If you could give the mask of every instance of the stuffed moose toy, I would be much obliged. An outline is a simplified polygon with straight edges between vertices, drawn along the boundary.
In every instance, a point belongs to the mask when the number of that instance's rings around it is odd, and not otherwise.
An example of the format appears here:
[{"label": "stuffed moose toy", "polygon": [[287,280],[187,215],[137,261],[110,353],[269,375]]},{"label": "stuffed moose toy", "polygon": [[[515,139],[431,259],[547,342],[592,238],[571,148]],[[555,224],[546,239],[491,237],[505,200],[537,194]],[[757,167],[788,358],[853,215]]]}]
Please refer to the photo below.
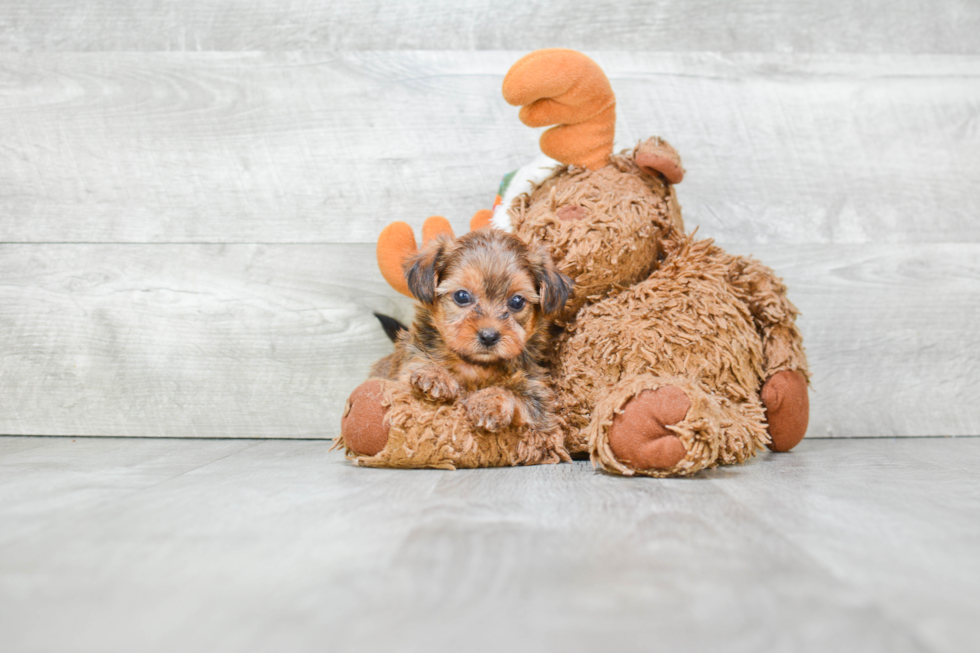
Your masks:
[{"label": "stuffed moose toy", "polygon": [[[555,125],[541,136],[541,151],[553,160],[532,164],[505,178],[495,210],[477,212],[470,229],[504,228],[531,246],[543,246],[561,271],[575,282],[574,293],[555,322],[548,366],[556,401],[556,428],[543,431],[515,425],[491,432],[472,426],[460,402],[436,402],[378,370],[347,399],[338,443],[354,463],[365,466],[459,468],[555,463],[587,454],[600,470],[621,475],[684,476],[719,465],[741,463],[763,447],[787,452],[802,440],[808,423],[808,368],[794,308],[781,281],[771,270],[751,258],[729,255],[709,240],[699,240],[686,233],[674,187],[685,176],[678,153],[667,142],[654,137],[621,154],[614,154],[615,100],[608,78],[592,60],[574,50],[552,49],[533,52],[515,63],[502,82],[505,101],[521,106],[520,119],[531,128]],[[409,296],[401,264],[418,249],[410,226],[394,222],[382,232],[378,245],[379,266],[391,285]],[[423,241],[452,234],[446,219],[434,217],[423,226]]]}]

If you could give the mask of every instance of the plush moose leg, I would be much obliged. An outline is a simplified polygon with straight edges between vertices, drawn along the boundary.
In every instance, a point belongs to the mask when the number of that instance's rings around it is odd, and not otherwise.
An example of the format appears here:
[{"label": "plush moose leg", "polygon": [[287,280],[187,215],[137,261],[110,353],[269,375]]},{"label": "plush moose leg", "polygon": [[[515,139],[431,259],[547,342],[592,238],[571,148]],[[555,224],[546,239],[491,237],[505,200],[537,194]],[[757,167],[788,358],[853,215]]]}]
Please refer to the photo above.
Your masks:
[{"label": "plush moose leg", "polygon": [[807,383],[804,376],[800,372],[785,370],[775,374],[765,382],[761,391],[762,402],[765,406],[765,413],[771,440],[768,445],[771,450],[779,452],[789,451],[802,440],[807,430],[809,414],[809,405]]},{"label": "plush moose leg", "polygon": [[472,427],[462,402],[437,403],[422,398],[408,385],[394,381],[372,378],[355,389],[345,407],[340,436],[334,446],[344,447],[347,457],[358,465],[377,467],[450,469],[556,463],[569,460],[560,430],[533,431],[525,427],[512,427],[493,433]]},{"label": "plush moose leg", "polygon": [[763,378],[767,379],[760,392],[772,440],[768,447],[774,451],[788,451],[798,444],[805,435],[808,423],[809,407],[807,384],[809,373],[801,334],[795,323],[798,311],[786,296],[786,287],[772,270],[754,260],[743,257],[728,257],[728,276],[735,288],[744,298],[763,337]]},{"label": "plush moose leg", "polygon": [[753,401],[739,404],[706,392],[693,382],[683,378],[643,375],[619,381],[596,406],[588,429],[590,455],[596,465],[607,472],[628,475],[639,474],[658,477],[685,476],[715,465],[742,462],[768,441],[761,402]]}]

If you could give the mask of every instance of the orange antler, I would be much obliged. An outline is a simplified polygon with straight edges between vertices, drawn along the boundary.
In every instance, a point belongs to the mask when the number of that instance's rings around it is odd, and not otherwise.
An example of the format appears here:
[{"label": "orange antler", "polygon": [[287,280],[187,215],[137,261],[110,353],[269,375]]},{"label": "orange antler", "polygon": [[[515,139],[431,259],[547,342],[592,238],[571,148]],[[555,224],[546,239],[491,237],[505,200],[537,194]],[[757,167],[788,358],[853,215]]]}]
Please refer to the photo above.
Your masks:
[{"label": "orange antler", "polygon": [[[417,253],[418,249],[412,228],[407,223],[399,221],[390,224],[383,229],[378,239],[376,253],[379,268],[384,278],[395,290],[409,297],[413,296],[408,288],[403,269],[404,261]],[[433,216],[425,220],[422,229],[422,245],[443,234],[454,237],[452,227],[446,218],[439,216]],[[470,229],[475,230],[489,226],[492,212],[482,208],[471,218]]]},{"label": "orange antler", "polygon": [[470,220],[470,231],[476,231],[484,228],[488,228],[492,226],[491,222],[493,217],[493,211],[488,209],[479,209]]},{"label": "orange antler", "polygon": [[[405,260],[416,254],[418,250],[413,231],[409,224],[399,221],[390,224],[383,229],[378,239],[376,253],[379,268],[384,278],[395,290],[409,297],[413,296],[408,288],[403,269]],[[443,233],[453,237],[453,232],[448,220],[440,216],[432,216],[425,221],[422,228],[423,244]]]},{"label": "orange antler", "polygon": [[407,286],[402,267],[404,261],[417,252],[417,246],[412,228],[407,223],[399,221],[389,224],[384,228],[379,236],[376,249],[377,262],[382,275],[389,284],[400,293],[408,296],[412,296]]},{"label": "orange antler", "polygon": [[529,53],[512,66],[503,83],[503,96],[508,103],[522,106],[519,116],[522,122],[531,127],[558,125],[545,132],[540,139],[540,146],[543,153],[565,164],[596,170],[606,165],[613,150],[615,127],[615,97],[607,77],[596,63],[579,52],[563,49],[546,49]]}]

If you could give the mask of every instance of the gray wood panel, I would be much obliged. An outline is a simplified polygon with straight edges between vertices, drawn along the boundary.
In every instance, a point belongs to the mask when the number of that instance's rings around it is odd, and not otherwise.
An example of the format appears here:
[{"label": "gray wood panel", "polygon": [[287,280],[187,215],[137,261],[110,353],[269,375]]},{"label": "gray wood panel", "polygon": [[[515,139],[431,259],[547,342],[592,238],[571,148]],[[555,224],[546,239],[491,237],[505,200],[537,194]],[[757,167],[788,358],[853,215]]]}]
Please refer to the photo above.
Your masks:
[{"label": "gray wood panel", "polygon": [[[461,230],[475,210],[490,206],[501,175],[535,156],[537,133],[521,125],[499,94],[503,74],[522,52],[440,52],[283,53],[93,53],[0,55],[0,113],[7,125],[0,164],[0,242],[374,242],[383,225],[400,218],[418,226],[427,215],[444,214]],[[919,56],[593,52],[612,79],[619,98],[619,144],[625,148],[650,135],[664,135],[681,150],[689,175],[678,190],[690,225],[702,225],[705,234],[735,242],[776,243],[951,242],[980,241],[980,56]]]},{"label": "gray wood panel", "polygon": [[371,313],[374,309],[397,315],[407,300],[392,292],[376,270],[371,246],[280,246],[53,245],[47,246],[0,246],[0,329],[4,363],[0,372],[0,432],[14,434],[162,436],[189,437],[332,437],[346,396],[365,377],[372,361],[388,353],[391,347]]},{"label": "gray wood panel", "polygon": [[[410,302],[390,289],[377,273],[371,245],[6,245],[0,249],[0,349],[5,353],[0,375],[0,433],[21,434],[237,437],[333,437],[347,393],[365,378],[370,363],[391,349],[370,311],[378,310],[410,320]],[[810,435],[835,437],[866,436],[965,435],[980,433],[980,338],[975,327],[980,320],[980,250],[976,244],[868,245],[727,245],[731,252],[755,255],[784,276],[803,315],[800,321],[814,373]]]},{"label": "gray wood panel", "polygon": [[0,436],[0,456],[19,453],[19,452],[47,445],[51,440],[45,438],[35,437]]},{"label": "gray wood panel", "polygon": [[844,0],[728,0],[615,0],[526,2],[519,0],[412,0],[393,3],[376,0],[296,0],[286,3],[276,0],[207,0],[172,3],[138,0],[122,3],[109,0],[7,0],[0,8],[0,49],[20,51],[185,50],[408,49],[534,49],[554,44],[575,48],[635,51],[697,51],[979,53],[980,9],[972,0],[875,0],[859,2]]},{"label": "gray wood panel", "polygon": [[791,454],[768,454],[743,466],[711,470],[694,479],[629,479],[596,474],[587,463],[496,470],[442,471],[367,470],[351,466],[325,442],[65,440],[0,458],[0,534],[15,525],[18,533],[0,542],[0,634],[5,652],[88,651],[459,651],[780,651],[955,652],[975,650],[980,642],[975,616],[980,607],[980,504],[974,472],[980,462],[980,439],[807,440]]}]

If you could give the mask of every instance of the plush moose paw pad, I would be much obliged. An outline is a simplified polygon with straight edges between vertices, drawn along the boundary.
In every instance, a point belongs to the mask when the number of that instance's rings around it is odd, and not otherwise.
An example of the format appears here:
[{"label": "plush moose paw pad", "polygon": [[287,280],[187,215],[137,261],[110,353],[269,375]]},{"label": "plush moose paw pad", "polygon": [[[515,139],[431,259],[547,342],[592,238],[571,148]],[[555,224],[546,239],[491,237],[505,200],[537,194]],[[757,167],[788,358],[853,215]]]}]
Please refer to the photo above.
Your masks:
[{"label": "plush moose paw pad", "polygon": [[766,410],[766,415],[771,441],[768,446],[772,451],[783,452],[788,451],[797,445],[804,437],[808,426],[809,407],[807,383],[803,375],[795,371],[782,371],[768,379],[761,390],[761,397]]},{"label": "plush moose paw pad", "polygon": [[472,426],[491,432],[496,432],[508,426],[513,422],[515,406],[514,398],[505,390],[498,388],[487,388],[471,395],[465,402],[465,409]]},{"label": "plush moose paw pad", "polygon": [[370,380],[363,383],[354,390],[347,401],[341,423],[341,431],[344,441],[349,449],[358,455],[373,456],[382,451],[387,442],[389,428],[384,421],[386,409],[383,405],[383,386],[379,380]]},{"label": "plush moose paw pad", "polygon": [[449,372],[441,368],[435,367],[427,367],[413,371],[410,377],[410,383],[425,396],[435,401],[448,402],[453,400],[458,396],[460,388],[458,383]]},{"label": "plush moose paw pad", "polygon": [[675,386],[664,386],[656,390],[645,390],[631,399],[614,419],[608,434],[610,448],[617,459],[636,469],[669,469],[686,457],[687,451],[680,439],[666,427],[684,421],[692,402],[681,389]]},{"label": "plush moose paw pad", "polygon": [[636,164],[641,168],[652,173],[659,172],[673,185],[682,182],[685,172],[678,153],[671,145],[659,138],[652,138],[640,145],[635,157]]}]

